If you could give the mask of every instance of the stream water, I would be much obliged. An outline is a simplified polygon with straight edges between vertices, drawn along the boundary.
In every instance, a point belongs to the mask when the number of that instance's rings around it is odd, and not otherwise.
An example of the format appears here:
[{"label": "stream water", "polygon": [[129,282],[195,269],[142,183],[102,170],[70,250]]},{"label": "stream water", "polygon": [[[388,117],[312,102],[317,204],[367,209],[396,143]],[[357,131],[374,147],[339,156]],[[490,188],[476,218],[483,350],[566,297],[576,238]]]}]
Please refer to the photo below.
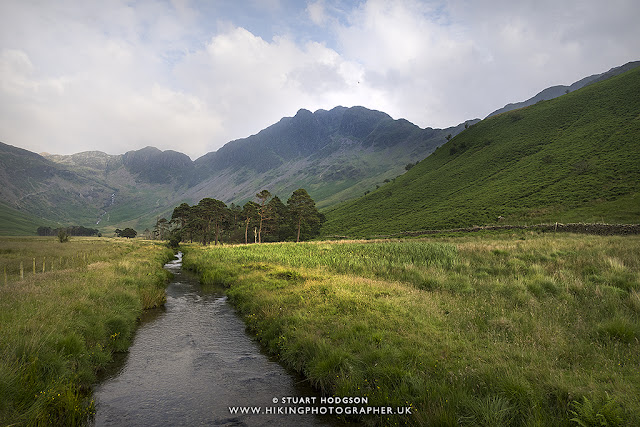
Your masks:
[{"label": "stream water", "polygon": [[[338,425],[331,420],[308,414],[282,414],[282,397],[304,398],[316,396],[312,389],[261,352],[259,345],[246,334],[244,322],[238,317],[222,292],[203,289],[195,277],[181,270],[181,254],[175,260],[164,266],[175,275],[167,290],[167,300],[164,308],[149,314],[137,331],[134,340],[120,369],[102,381],[93,392],[96,403],[95,426],[194,426],[198,425],[255,426],[269,425],[284,426],[317,425]],[[249,413],[242,414],[243,408],[248,408]]]}]

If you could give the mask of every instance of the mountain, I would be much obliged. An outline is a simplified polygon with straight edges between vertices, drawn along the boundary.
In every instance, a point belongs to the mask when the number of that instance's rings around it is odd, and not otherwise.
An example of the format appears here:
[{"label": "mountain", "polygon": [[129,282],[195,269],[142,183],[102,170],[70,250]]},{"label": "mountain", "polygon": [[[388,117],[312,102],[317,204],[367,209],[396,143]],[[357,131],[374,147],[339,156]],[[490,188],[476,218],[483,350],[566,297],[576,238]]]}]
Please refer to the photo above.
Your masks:
[{"label": "mountain", "polygon": [[[405,165],[421,160],[445,142],[447,134],[455,135],[464,129],[465,124],[445,129],[422,129],[404,119],[395,120],[384,113],[360,107],[337,107],[329,111],[319,110],[313,113],[302,108],[294,117],[286,117],[255,135],[230,142],[219,150],[205,155],[194,162],[200,181],[184,195],[191,200],[198,200],[213,193],[221,200],[228,202],[243,203],[253,198],[258,189],[266,188],[273,193],[287,197],[298,188],[305,187],[320,208],[330,206],[356,197],[389,179],[405,172]],[[473,120],[467,123],[477,123]]]},{"label": "mountain", "polygon": [[582,88],[590,84],[605,80],[611,77],[621,74],[634,68],[640,65],[640,61],[633,61],[618,67],[615,67],[606,72],[589,76],[582,79],[568,86],[562,85],[553,86],[545,89],[537,94],[533,97],[521,102],[511,103],[491,113],[486,117],[490,117],[498,114],[533,105],[541,101],[550,100]]},{"label": "mountain", "polygon": [[363,236],[429,229],[443,229],[497,223],[500,216],[504,223],[561,222],[640,222],[640,67],[560,97],[524,108],[492,116],[465,130],[403,175],[366,196],[326,211],[325,235]]},{"label": "mountain", "polygon": [[170,217],[173,208],[182,202],[193,204],[205,197],[213,197],[228,203],[243,204],[264,188],[285,199],[296,189],[305,187],[321,208],[352,199],[405,172],[405,165],[421,160],[446,141],[447,135],[455,135],[477,119],[446,129],[422,129],[404,119],[396,120],[384,113],[360,107],[337,107],[329,111],[300,110],[294,117],[286,117],[255,135],[230,142],[216,152],[209,153],[194,161],[182,153],[149,147],[119,155],[111,155],[98,151],[84,152],[71,155],[38,154],[0,143],[0,218],[6,219],[0,225],[0,234],[33,233],[39,225],[84,225],[110,232],[117,227],[151,228],[159,217]]},{"label": "mountain", "polygon": [[[97,210],[101,209],[113,192],[105,183],[88,176],[81,176],[37,154],[25,150],[0,143],[0,215],[3,219],[2,233],[6,235],[6,228],[13,227],[22,230],[36,220],[42,225],[48,225],[57,221],[91,223]],[[33,234],[35,229],[30,229]]]}]

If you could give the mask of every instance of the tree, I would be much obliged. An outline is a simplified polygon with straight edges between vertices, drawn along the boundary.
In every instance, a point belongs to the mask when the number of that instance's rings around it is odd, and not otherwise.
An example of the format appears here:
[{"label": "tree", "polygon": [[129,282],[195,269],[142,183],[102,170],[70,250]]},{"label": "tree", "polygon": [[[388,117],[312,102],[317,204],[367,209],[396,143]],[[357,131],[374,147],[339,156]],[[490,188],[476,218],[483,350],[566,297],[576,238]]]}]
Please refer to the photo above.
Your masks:
[{"label": "tree", "polygon": [[211,226],[214,226],[215,244],[218,245],[220,230],[227,216],[227,207],[225,203],[219,200],[210,198],[203,198],[198,204],[201,208],[200,213],[202,216],[206,225],[206,234],[204,242],[207,242],[207,238],[210,236],[211,230]]},{"label": "tree", "polygon": [[54,231],[51,227],[45,226],[41,226],[37,228],[37,235],[40,236],[52,236],[54,235]]},{"label": "tree", "polygon": [[133,238],[137,237],[137,231],[131,228],[125,228],[124,230],[116,229],[115,232],[118,237]]},{"label": "tree", "polygon": [[243,219],[245,227],[245,244],[248,243],[248,230],[251,225],[255,225],[256,221],[259,217],[259,213],[260,205],[253,201],[249,201],[243,206],[240,218]]},{"label": "tree", "polygon": [[190,205],[186,203],[182,203],[174,209],[172,213],[171,220],[175,225],[176,223],[177,228],[181,228],[185,227],[187,223],[190,216]]},{"label": "tree", "polygon": [[[193,242],[194,236],[200,234],[204,236],[206,226],[205,225],[201,215],[202,211],[201,206],[196,205],[192,206],[186,203],[182,203],[175,208],[172,214],[170,222],[173,226],[174,232],[179,234],[181,238],[188,236],[189,241]],[[203,240],[203,244],[207,243]]]},{"label": "tree", "polygon": [[169,230],[170,232],[169,221],[165,218],[158,218],[153,230],[155,239],[164,240],[168,239]]},{"label": "tree", "polygon": [[297,189],[287,201],[288,212],[296,230],[296,242],[299,242],[303,228],[307,229],[309,238],[319,231],[319,227],[324,221],[324,217],[317,209],[314,202],[305,189]]},{"label": "tree", "polygon": [[281,200],[278,196],[274,196],[267,204],[267,209],[271,217],[266,222],[266,226],[264,232],[265,235],[269,234],[270,240],[279,241],[285,240],[286,227],[284,227],[288,212],[286,205]]},{"label": "tree", "polygon": [[152,240],[153,239],[153,235],[152,231],[147,228],[145,228],[145,229],[143,232],[144,239],[148,240]]},{"label": "tree", "polygon": [[185,225],[191,236],[192,241],[194,233],[198,237],[202,237],[202,244],[205,245],[207,244],[207,222],[205,219],[204,208],[199,204],[192,206],[189,210],[189,214],[188,221]]},{"label": "tree", "polygon": [[239,243],[244,241],[244,231],[242,213],[242,205],[238,205],[232,202],[227,209],[227,215],[225,227],[225,231],[224,236],[227,241],[235,243]]},{"label": "tree", "polygon": [[60,228],[58,232],[58,238],[60,243],[64,243],[69,241],[69,235],[66,229],[64,228]]},{"label": "tree", "polygon": [[271,213],[268,205],[266,204],[271,197],[271,193],[265,189],[260,192],[256,196],[260,202],[259,205],[260,207],[258,212],[259,216],[258,242],[258,243],[262,243],[262,230],[264,221],[271,219],[270,216]]},{"label": "tree", "polygon": [[229,214],[230,228],[234,229],[238,228],[238,224],[241,216],[242,208],[240,205],[236,205],[235,203],[231,203],[228,210]]}]

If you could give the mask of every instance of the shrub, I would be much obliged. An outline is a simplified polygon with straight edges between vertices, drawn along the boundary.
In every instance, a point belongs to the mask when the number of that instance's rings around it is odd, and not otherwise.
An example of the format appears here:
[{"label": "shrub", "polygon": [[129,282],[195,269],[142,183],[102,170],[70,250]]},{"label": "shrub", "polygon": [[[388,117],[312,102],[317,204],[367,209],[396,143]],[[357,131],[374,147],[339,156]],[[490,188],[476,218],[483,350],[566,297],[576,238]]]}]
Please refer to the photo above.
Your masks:
[{"label": "shrub", "polygon": [[58,233],[58,239],[60,243],[65,243],[69,241],[69,235],[66,230],[67,229],[60,229]]}]

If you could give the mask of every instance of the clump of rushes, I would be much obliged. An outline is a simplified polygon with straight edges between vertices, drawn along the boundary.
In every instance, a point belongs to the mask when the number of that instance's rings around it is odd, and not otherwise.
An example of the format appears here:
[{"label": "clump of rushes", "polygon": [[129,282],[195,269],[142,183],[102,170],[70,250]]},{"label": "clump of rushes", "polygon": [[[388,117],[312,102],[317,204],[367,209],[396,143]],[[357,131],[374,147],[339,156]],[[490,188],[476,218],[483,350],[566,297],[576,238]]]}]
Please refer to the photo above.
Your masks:
[{"label": "clump of rushes", "polygon": [[143,309],[163,304],[167,273],[161,266],[172,257],[172,252],[160,245],[149,242],[88,238],[76,238],[61,246],[55,238],[0,238],[3,267],[12,273],[23,260],[49,260],[44,269],[28,274],[21,280],[19,275],[8,274],[7,283],[0,286],[0,425],[85,425],[95,411],[90,389],[98,371],[111,361],[113,352],[126,350]]},{"label": "clump of rushes", "polygon": [[501,234],[433,238],[427,240],[246,245],[209,248],[187,247],[184,263],[206,277],[209,270],[225,278],[228,296],[244,318],[250,333],[284,364],[302,373],[324,395],[369,397],[369,406],[411,407],[412,415],[369,415],[360,420],[378,425],[571,425],[584,402],[615,401],[617,425],[640,425],[640,370],[639,314],[640,270],[640,237],[607,237],[576,235]]}]

